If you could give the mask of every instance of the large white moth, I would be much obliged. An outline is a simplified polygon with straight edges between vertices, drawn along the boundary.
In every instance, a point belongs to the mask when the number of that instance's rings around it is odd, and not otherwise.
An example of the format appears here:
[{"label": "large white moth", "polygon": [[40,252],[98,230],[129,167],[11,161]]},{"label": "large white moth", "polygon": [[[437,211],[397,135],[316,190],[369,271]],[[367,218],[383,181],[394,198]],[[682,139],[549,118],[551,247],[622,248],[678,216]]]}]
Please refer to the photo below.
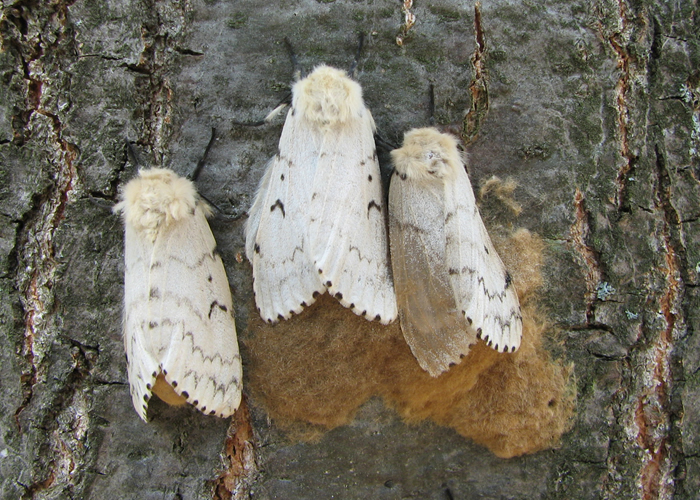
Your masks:
[{"label": "large white moth", "polygon": [[454,138],[431,128],[411,130],[405,134],[403,146],[391,152],[395,169],[390,185],[389,204],[390,242],[393,274],[401,325],[405,338],[421,367],[433,376],[437,376],[465,356],[477,338],[482,338],[494,349],[505,352],[514,351],[519,347],[522,333],[522,319],[517,295],[509,275],[494,248],[479,214],[472,188]]},{"label": "large white moth", "polygon": [[348,77],[344,71],[321,65],[293,86],[291,108],[288,112],[280,140],[278,152],[268,165],[249,213],[246,229],[246,253],[253,266],[255,300],[261,317],[269,323],[288,318],[314,302],[317,296],[327,291],[355,313],[386,324],[397,318],[396,302],[389,268],[386,228],[386,212],[374,139],[375,125],[371,114],[364,104],[360,85]]},{"label": "large white moth", "polygon": [[185,400],[204,413],[224,417],[230,416],[238,407],[241,399],[242,369],[237,340],[230,289],[221,258],[216,250],[216,244],[206,219],[210,212],[208,205],[200,200],[192,183],[167,169],[140,170],[139,175],[128,183],[122,194],[122,201],[115,206],[115,212],[121,212],[125,226],[125,281],[123,330],[132,400],[134,407],[141,418],[146,422],[148,402],[153,392],[170,404]]}]

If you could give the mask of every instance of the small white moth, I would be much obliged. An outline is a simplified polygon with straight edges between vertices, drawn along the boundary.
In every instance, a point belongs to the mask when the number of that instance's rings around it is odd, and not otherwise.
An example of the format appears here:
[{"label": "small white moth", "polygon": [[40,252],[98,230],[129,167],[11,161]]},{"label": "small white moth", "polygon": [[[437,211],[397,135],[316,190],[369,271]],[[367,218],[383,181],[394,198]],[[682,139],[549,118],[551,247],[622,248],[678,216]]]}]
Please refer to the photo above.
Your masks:
[{"label": "small white moth", "polygon": [[344,71],[322,65],[292,87],[292,108],[287,115],[277,154],[271,161],[262,179],[246,225],[246,253],[253,266],[255,300],[262,318],[270,323],[289,318],[314,302],[317,296],[327,291],[355,313],[388,324],[397,317],[396,302],[389,268],[386,228],[386,212],[374,139],[375,125],[371,114],[364,104],[360,85],[348,77]]},{"label": "small white moth", "polygon": [[405,338],[421,367],[432,376],[438,376],[468,353],[471,344],[481,337],[494,349],[505,352],[514,351],[519,347],[522,333],[522,320],[518,298],[510,277],[494,248],[480,217],[473,192],[455,139],[432,128],[413,129],[405,134],[403,146],[391,152],[395,168],[390,187],[389,202],[390,242],[393,274],[401,325]]},{"label": "small white moth", "polygon": [[237,340],[230,289],[221,258],[216,250],[216,244],[206,219],[210,212],[209,206],[200,200],[192,183],[169,169],[140,170],[138,177],[128,183],[114,211],[121,212],[125,226],[125,281],[123,330],[132,400],[134,407],[141,418],[146,422],[148,402],[153,391],[170,405],[184,399],[204,413],[224,417],[230,416],[238,407],[241,399],[242,369]]}]

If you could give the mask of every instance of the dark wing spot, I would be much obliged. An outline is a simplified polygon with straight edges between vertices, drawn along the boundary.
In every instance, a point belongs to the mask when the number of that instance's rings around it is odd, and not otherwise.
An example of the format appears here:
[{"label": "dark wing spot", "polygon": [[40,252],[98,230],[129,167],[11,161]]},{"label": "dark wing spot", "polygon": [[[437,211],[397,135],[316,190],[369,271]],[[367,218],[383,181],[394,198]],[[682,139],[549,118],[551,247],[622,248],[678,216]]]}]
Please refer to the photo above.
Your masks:
[{"label": "dark wing spot", "polygon": [[460,353],[460,359],[462,359],[466,356],[465,355],[464,353]]},{"label": "dark wing spot", "polygon": [[207,279],[209,281],[207,282],[212,282],[213,280],[213,279],[212,275],[209,275]]},{"label": "dark wing spot", "polygon": [[300,306],[305,308],[306,306],[307,308],[307,305],[305,301],[301,303]]},{"label": "dark wing spot", "polygon": [[296,111],[295,108],[292,108],[291,111],[291,116],[294,116]]},{"label": "dark wing spot", "polygon": [[201,409],[202,412],[205,412],[207,407],[205,406],[204,405]]},{"label": "dark wing spot", "polygon": [[509,352],[508,351],[508,346],[504,346],[503,351],[505,353]]},{"label": "dark wing spot", "polygon": [[209,413],[209,415],[213,415],[215,414],[215,410],[211,410]]},{"label": "dark wing spot", "polygon": [[289,312],[290,315],[293,315],[294,313],[293,309],[292,311],[291,309]]},{"label": "dark wing spot", "polygon": [[275,210],[275,208],[279,208],[281,211],[283,215],[283,217],[286,217],[284,206],[280,199],[277,199],[275,203],[269,208],[271,212]]},{"label": "dark wing spot", "polygon": [[146,394],[144,394],[143,398],[146,403],[149,401],[149,396]]},{"label": "dark wing spot", "polygon": [[371,200],[368,205],[368,209],[367,207],[368,213],[368,217],[369,215],[369,211],[373,208],[377,209],[381,214],[381,206],[378,204],[373,200]]},{"label": "dark wing spot", "polygon": [[355,304],[353,303],[351,303],[349,307],[352,309],[356,308],[355,307]]},{"label": "dark wing spot", "polygon": [[377,159],[377,151],[378,150],[374,149],[372,159],[376,161]]},{"label": "dark wing spot", "polygon": [[199,405],[198,404],[198,400],[195,400],[191,403],[195,406]]},{"label": "dark wing spot", "polygon": [[161,298],[160,297],[160,293],[157,287],[151,287],[149,294],[149,297],[153,299]]},{"label": "dark wing spot", "polygon": [[[168,371],[167,373],[167,370],[164,369],[163,372],[164,375],[167,375]],[[154,373],[154,378],[156,375],[154,371]]]},{"label": "dark wing spot", "polygon": [[226,305],[223,305],[219,303],[215,299],[210,305],[210,310],[208,316],[209,319],[211,319],[212,314],[216,307],[217,307],[224,312],[228,312],[228,309]]},{"label": "dark wing spot", "polygon": [[326,282],[326,287],[330,288],[331,286],[332,288],[332,283],[330,280]]},{"label": "dark wing spot", "polygon": [[448,366],[450,368],[454,367],[455,365],[456,367],[456,363],[454,362],[450,362]]},{"label": "dark wing spot", "polygon": [[318,271],[319,274],[322,274],[323,273],[322,269],[319,268]]},{"label": "dark wing spot", "polygon": [[377,314],[374,319],[374,320],[379,321],[381,321],[381,316],[378,314]]},{"label": "dark wing spot", "polygon": [[515,352],[516,348],[517,347],[513,346],[512,345],[511,352]]},{"label": "dark wing spot", "polygon": [[256,243],[254,246],[254,251],[259,254],[260,252],[260,248],[259,244]]},{"label": "dark wing spot", "polygon": [[499,347],[497,343],[496,343],[494,347],[494,350],[498,351],[499,349]]},{"label": "dark wing spot", "polygon": [[189,399],[189,395],[187,391],[182,391],[181,396],[185,398],[185,399]]},{"label": "dark wing spot", "polygon": [[455,275],[459,274],[459,270],[458,270],[454,268],[449,268],[448,273],[450,275]]},{"label": "dark wing spot", "polygon": [[320,294],[320,292],[318,291],[314,291],[312,295],[313,298],[317,298]]},{"label": "dark wing spot", "polygon": [[282,181],[284,181],[285,177],[284,174],[281,174],[280,179]]},{"label": "dark wing spot", "polygon": [[[482,329],[480,328],[478,328],[477,331],[477,337],[480,338],[481,338],[482,333]],[[488,336],[487,336],[483,339],[486,340],[488,339]]]},{"label": "dark wing spot", "polygon": [[339,292],[338,291],[335,295],[335,298],[339,300],[342,300],[343,296],[343,294]]},{"label": "dark wing spot", "polygon": [[147,383],[146,386],[148,390],[151,390],[152,387],[150,383]]},{"label": "dark wing spot", "polygon": [[487,254],[488,254],[490,253],[488,248],[485,246],[484,245],[484,249]]},{"label": "dark wing spot", "polygon": [[446,223],[454,216],[454,212],[448,212],[445,217],[445,223]]},{"label": "dark wing spot", "polygon": [[364,310],[361,315],[362,317],[363,315],[363,317],[367,315],[367,311],[365,310]]},{"label": "dark wing spot", "polygon": [[277,318],[280,320],[284,320],[284,316],[280,314],[279,313]]},{"label": "dark wing spot", "polygon": [[507,289],[512,283],[512,277],[509,272],[506,271],[505,280],[505,288]]},{"label": "dark wing spot", "polygon": [[173,388],[176,388],[178,384],[177,381],[173,381],[171,384]]},{"label": "dark wing spot", "polygon": [[149,328],[152,329],[156,328],[158,325],[158,323],[154,321],[150,321],[152,322],[149,322]]},{"label": "dark wing spot", "polygon": [[373,178],[372,175],[368,175],[368,181],[371,182],[372,182]]},{"label": "dark wing spot", "polygon": [[152,373],[152,377],[155,378],[157,377],[157,373],[155,371]]},{"label": "dark wing spot", "polygon": [[[472,326],[473,321],[472,318],[468,317],[466,318],[470,326],[471,324]],[[463,313],[464,314],[465,314],[464,310]]]},{"label": "dark wing spot", "polygon": [[400,176],[401,180],[405,180],[407,179],[407,175],[404,173],[400,174]]}]

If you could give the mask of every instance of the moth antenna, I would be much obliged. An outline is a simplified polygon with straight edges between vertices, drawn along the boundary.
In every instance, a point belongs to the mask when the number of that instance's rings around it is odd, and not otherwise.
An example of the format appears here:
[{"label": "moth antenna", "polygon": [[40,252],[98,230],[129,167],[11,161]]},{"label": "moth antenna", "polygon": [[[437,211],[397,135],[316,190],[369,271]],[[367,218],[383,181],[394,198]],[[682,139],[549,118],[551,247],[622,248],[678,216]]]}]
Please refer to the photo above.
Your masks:
[{"label": "moth antenna", "polygon": [[141,165],[138,155],[131,142],[127,138],[126,142],[127,152],[127,160],[133,164],[140,169]]},{"label": "moth antenna", "polygon": [[196,182],[204,166],[205,166],[207,157],[214,142],[216,138],[216,129],[212,126],[211,132],[211,136],[209,141],[206,147],[203,155],[194,170],[188,177],[191,181]]},{"label": "moth antenna", "polygon": [[[216,139],[216,129],[212,126],[210,139],[206,147],[203,155],[199,161],[193,172],[188,176],[189,180],[196,182],[201,172],[206,164],[207,158],[210,151]],[[225,215],[224,211],[218,206],[205,196],[201,193],[198,193],[200,198],[204,200],[207,204],[215,209],[219,213]]]},{"label": "moth antenna", "polygon": [[374,138],[375,136],[375,143],[380,147],[388,151],[390,151],[398,148],[398,145],[388,140],[381,136],[379,132],[376,132]]},{"label": "moth antenna", "polygon": [[354,60],[351,65],[348,73],[352,78],[356,78],[357,74],[357,68],[363,47],[364,43],[364,33],[359,31],[358,36],[358,44],[357,49]]},{"label": "moth antenna", "polygon": [[434,84],[431,82],[429,86],[429,103],[428,112],[429,114],[428,119],[431,126],[435,126],[435,120],[434,116],[435,108],[435,103]]},{"label": "moth antenna", "polygon": [[292,64],[294,79],[295,81],[301,79],[301,70],[298,61],[297,57],[292,44],[288,37],[284,37],[284,43],[286,48]]}]

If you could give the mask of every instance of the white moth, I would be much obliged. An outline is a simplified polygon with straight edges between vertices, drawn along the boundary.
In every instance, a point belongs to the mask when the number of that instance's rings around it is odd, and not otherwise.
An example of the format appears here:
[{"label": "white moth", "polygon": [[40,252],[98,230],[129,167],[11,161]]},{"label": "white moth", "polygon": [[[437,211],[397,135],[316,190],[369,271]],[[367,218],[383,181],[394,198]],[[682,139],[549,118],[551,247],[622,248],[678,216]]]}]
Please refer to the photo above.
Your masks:
[{"label": "white moth", "polygon": [[314,302],[317,296],[327,291],[355,313],[388,324],[397,317],[396,302],[389,268],[386,229],[386,212],[373,133],[375,129],[373,118],[363,102],[361,86],[342,71],[326,66],[319,66],[307,77],[294,84],[292,102],[280,139],[278,153],[270,162],[260,184],[246,227],[246,253],[253,266],[254,288],[256,303],[262,318],[270,323],[289,318]]},{"label": "white moth", "polygon": [[518,298],[510,276],[496,252],[480,217],[471,186],[454,137],[431,128],[413,129],[405,134],[403,146],[391,152],[395,168],[390,186],[389,203],[390,241],[393,274],[401,325],[405,338],[421,367],[432,376],[437,376],[459,362],[477,338],[482,338],[494,349],[505,352],[514,351],[519,347],[522,333],[522,320]]},{"label": "white moth", "polygon": [[200,200],[192,183],[167,169],[140,170],[139,175],[128,183],[114,211],[121,212],[125,226],[125,281],[123,329],[129,379],[133,404],[140,417],[146,422],[148,402],[153,392],[170,404],[184,399],[204,413],[224,417],[230,416],[238,407],[241,399],[242,369],[237,340],[230,289],[221,258],[216,250],[216,244],[206,219],[210,212],[209,206]]}]

